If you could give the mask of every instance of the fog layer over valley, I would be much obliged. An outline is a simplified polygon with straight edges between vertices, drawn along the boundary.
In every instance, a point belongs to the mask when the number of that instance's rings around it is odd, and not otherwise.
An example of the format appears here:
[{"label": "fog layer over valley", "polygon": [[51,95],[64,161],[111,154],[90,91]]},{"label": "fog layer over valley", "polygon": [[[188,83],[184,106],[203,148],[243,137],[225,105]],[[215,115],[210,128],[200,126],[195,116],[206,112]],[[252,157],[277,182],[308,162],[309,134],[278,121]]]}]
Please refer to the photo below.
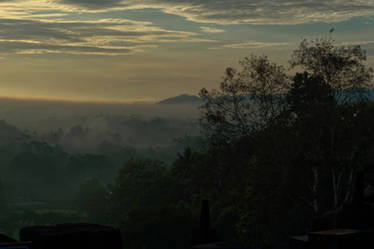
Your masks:
[{"label": "fog layer over valley", "polygon": [[14,210],[22,210],[40,205],[45,208],[56,205],[65,206],[74,201],[75,196],[79,191],[80,185],[89,179],[97,179],[101,184],[106,185],[112,183],[118,170],[126,161],[134,159],[152,159],[170,162],[174,160],[179,152],[187,146],[197,145],[199,132],[198,121],[198,103],[161,104],[157,103],[114,104],[102,103],[81,103],[33,100],[0,99],[0,180],[2,184],[7,205]]},{"label": "fog layer over valley", "polygon": [[158,147],[166,147],[173,143],[176,138],[198,135],[198,102],[181,102],[167,104],[157,103],[131,103],[127,104],[117,103],[86,103],[33,100],[4,99],[0,100],[0,119],[16,127],[24,133],[38,138],[50,144],[61,146],[64,150],[74,153],[99,153],[103,143],[108,143],[118,146],[129,146],[137,148]]}]

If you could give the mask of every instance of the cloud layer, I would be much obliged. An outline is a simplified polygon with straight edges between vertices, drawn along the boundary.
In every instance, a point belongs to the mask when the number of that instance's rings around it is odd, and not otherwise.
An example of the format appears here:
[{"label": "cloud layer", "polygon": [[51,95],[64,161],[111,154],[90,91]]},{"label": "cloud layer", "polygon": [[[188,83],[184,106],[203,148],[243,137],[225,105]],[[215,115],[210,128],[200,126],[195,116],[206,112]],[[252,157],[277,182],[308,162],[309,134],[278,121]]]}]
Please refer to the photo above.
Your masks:
[{"label": "cloud layer", "polygon": [[281,47],[295,45],[294,43],[284,42],[264,42],[252,41],[248,41],[246,42],[245,42],[230,44],[223,45],[222,48],[226,48],[243,49],[252,49],[259,48],[274,47],[278,47],[283,48]]},{"label": "cloud layer", "polygon": [[315,22],[337,22],[349,19],[353,17],[374,15],[374,0],[336,0],[332,1],[316,0],[227,0],[32,0],[2,0],[0,3],[9,7],[15,4],[20,4],[27,9],[31,7],[49,9],[53,8],[65,11],[96,12],[102,12],[121,9],[131,9],[154,8],[162,9],[164,12],[179,15],[195,22],[208,23],[233,24],[243,23],[256,24],[297,24]]},{"label": "cloud layer", "polygon": [[53,53],[78,54],[116,55],[140,52],[148,48],[153,48],[162,43],[189,42],[213,42],[210,40],[197,38],[195,33],[189,32],[168,30],[154,26],[150,23],[121,19],[105,19],[90,21],[37,20],[0,19],[0,53],[5,54],[13,53],[22,54],[34,54]]},{"label": "cloud layer", "polygon": [[208,27],[200,27],[201,31],[207,33],[221,33],[225,32],[225,30],[216,28]]},{"label": "cloud layer", "polygon": [[[205,38],[202,34],[223,33],[224,29],[202,24],[198,26],[196,33],[158,27],[149,22],[143,22],[126,19],[106,19],[102,16],[110,16],[113,11],[150,8],[159,9],[166,13],[174,14],[195,22],[202,23],[229,24],[298,24],[314,22],[336,22],[346,20],[353,17],[374,15],[374,0],[338,0],[327,2],[320,0],[229,0],[86,0],[0,0],[0,53],[36,54],[47,53],[118,55],[144,51],[145,49],[154,48],[164,43],[196,42],[216,42]],[[254,41],[221,46],[225,48],[245,48],[283,46],[287,44],[273,43],[262,43]],[[91,13],[101,12],[100,17],[92,17]],[[81,13],[86,14],[85,18],[81,18]],[[91,19],[86,17],[91,15]]]},{"label": "cloud layer", "polygon": [[68,4],[88,10],[101,10],[113,8],[161,8],[167,13],[179,15],[193,21],[210,23],[231,24],[245,23],[256,24],[297,24],[313,22],[336,22],[346,20],[352,17],[374,15],[374,0],[337,0],[333,1],[315,0],[232,0],[130,0],[59,0],[58,3],[64,4]]}]

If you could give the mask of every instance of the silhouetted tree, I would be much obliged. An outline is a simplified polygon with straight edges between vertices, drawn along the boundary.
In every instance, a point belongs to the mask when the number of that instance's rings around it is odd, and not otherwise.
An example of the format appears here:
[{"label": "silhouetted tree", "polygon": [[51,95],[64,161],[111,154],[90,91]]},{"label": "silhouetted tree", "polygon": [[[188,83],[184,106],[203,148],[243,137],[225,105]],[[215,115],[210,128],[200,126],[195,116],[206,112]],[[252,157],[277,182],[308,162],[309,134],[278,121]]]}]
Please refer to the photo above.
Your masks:
[{"label": "silhouetted tree", "polygon": [[294,51],[290,63],[292,67],[300,67],[310,73],[299,74],[295,76],[292,88],[288,95],[291,110],[297,114],[298,129],[305,130],[303,141],[308,141],[310,146],[304,147],[304,161],[310,163],[313,181],[311,185],[313,207],[316,213],[320,212],[318,201],[318,189],[322,181],[321,177],[322,171],[329,172],[332,189],[333,208],[337,210],[345,203],[351,200],[355,173],[360,164],[362,145],[367,138],[360,135],[361,124],[357,122],[360,118],[361,113],[368,89],[372,84],[372,69],[366,67],[363,63],[366,59],[366,52],[359,46],[336,46],[331,38],[326,39],[318,39],[311,42],[304,40],[300,43],[299,49]]},{"label": "silhouetted tree", "polygon": [[290,62],[291,68],[300,68],[308,72],[315,77],[319,77],[329,86],[333,89],[335,99],[341,104],[354,101],[365,98],[368,88],[372,88],[373,69],[364,65],[366,58],[366,52],[360,45],[342,46],[337,46],[331,37],[329,38],[323,38],[310,41],[305,39],[300,44],[298,49],[294,50]]},{"label": "silhouetted tree", "polygon": [[111,192],[109,196],[109,210],[115,224],[121,228],[125,246],[129,248],[183,248],[188,247],[188,238],[191,234],[192,230],[192,218],[189,206],[184,204],[183,196],[179,195],[180,189],[172,176],[171,171],[167,168],[165,164],[159,161],[143,160],[130,160],[120,170],[114,184],[111,188]]},{"label": "silhouetted tree", "polygon": [[[242,195],[240,221],[238,225],[239,232],[243,237],[259,239],[264,243],[269,243],[284,232],[295,229],[297,223],[307,226],[309,220],[304,218],[310,209],[318,216],[324,211],[331,209],[337,210],[345,203],[351,200],[355,173],[364,159],[364,155],[368,132],[362,121],[367,114],[365,93],[372,84],[372,70],[363,64],[366,59],[365,51],[358,46],[338,46],[330,38],[311,41],[303,40],[299,48],[293,52],[290,64],[293,69],[301,68],[304,73],[297,73],[291,81],[282,67],[272,63],[264,56],[247,58],[240,63],[241,71],[230,68],[226,69],[226,74],[219,90],[201,90],[200,95],[204,101],[202,123],[203,130],[211,147],[226,147],[235,152],[231,156],[222,153],[216,157],[227,156],[225,169],[235,164],[235,157],[241,157],[243,167],[236,167],[238,179],[241,174],[245,174],[248,178]],[[258,231],[249,227],[260,224],[262,237],[254,236]],[[289,210],[299,210],[295,216],[284,215]],[[247,148],[247,155],[239,153],[240,143],[242,148]],[[295,222],[286,228],[285,223],[292,223],[292,219]],[[238,141],[245,141],[244,146]]]},{"label": "silhouetted tree", "polygon": [[287,76],[283,67],[270,62],[266,56],[252,56],[241,61],[240,60],[241,70],[239,71],[230,67],[226,69],[225,75],[219,89],[210,91],[204,88],[200,92],[200,96],[204,102],[202,107],[203,111],[203,116],[201,122],[203,128],[206,136],[213,142],[215,140],[219,143],[229,144],[245,136],[252,136],[257,130],[262,129],[268,125],[270,120],[274,119],[284,108],[285,101],[283,93],[289,88],[289,81]]},{"label": "silhouetted tree", "polygon": [[126,220],[127,215],[130,210],[139,208],[150,207],[158,207],[169,204],[170,199],[173,188],[171,188],[172,184],[172,179],[166,165],[160,161],[142,160],[130,160],[120,169],[114,184],[111,189],[110,199],[111,213],[116,221],[119,222]]}]

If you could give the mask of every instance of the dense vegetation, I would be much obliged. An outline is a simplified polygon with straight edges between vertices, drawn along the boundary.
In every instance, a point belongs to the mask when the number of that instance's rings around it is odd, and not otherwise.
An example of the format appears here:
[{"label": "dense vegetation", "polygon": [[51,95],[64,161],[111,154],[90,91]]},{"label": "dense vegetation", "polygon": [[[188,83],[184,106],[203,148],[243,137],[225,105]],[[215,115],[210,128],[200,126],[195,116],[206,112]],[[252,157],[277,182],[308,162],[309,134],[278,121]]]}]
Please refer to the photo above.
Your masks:
[{"label": "dense vegetation", "polygon": [[[373,150],[374,105],[369,101],[373,70],[364,66],[365,52],[358,46],[337,46],[331,38],[312,41],[304,40],[292,55],[290,73],[283,67],[270,62],[266,56],[252,56],[241,61],[241,69],[228,68],[218,91],[201,89],[200,96],[203,100],[201,122],[201,138],[184,138],[184,145],[169,151],[168,160],[162,160],[163,156],[148,158],[146,153],[139,154],[139,149],[110,142],[104,143],[96,154],[75,154],[64,151],[54,139],[61,139],[60,135],[43,136],[45,142],[37,141],[7,124],[1,124],[8,129],[7,134],[15,134],[7,141],[3,141],[0,152],[1,168],[2,181],[0,185],[0,201],[2,232],[13,233],[23,226],[85,221],[111,225],[121,228],[125,248],[131,249],[148,248],[186,248],[199,225],[200,203],[203,198],[211,200],[212,224],[221,240],[240,240],[252,245],[286,245],[290,235],[302,234],[312,229],[313,221],[329,211],[337,212],[354,198],[354,188],[357,171],[366,170],[374,163],[370,155]],[[77,128],[70,131],[84,137],[85,129]],[[159,120],[151,126],[163,127]],[[178,153],[171,160],[170,153]],[[24,198],[17,201],[16,196]]]}]

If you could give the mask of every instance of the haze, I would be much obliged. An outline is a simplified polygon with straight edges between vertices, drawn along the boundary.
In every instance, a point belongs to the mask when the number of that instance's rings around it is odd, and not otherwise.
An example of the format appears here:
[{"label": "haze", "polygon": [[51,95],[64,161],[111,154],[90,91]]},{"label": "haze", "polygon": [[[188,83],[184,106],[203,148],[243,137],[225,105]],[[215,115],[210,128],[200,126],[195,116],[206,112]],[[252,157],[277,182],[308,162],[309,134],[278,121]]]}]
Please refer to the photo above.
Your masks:
[{"label": "haze", "polygon": [[234,0],[230,1],[180,0],[107,0],[103,1],[81,0],[2,0],[0,6],[0,95],[6,97],[54,99],[77,101],[114,101],[118,102],[155,101],[182,93],[195,94],[203,87],[211,88],[217,86],[226,66],[235,65],[238,60],[252,53],[259,54],[265,53],[274,61],[284,63],[289,59],[290,51],[296,48],[302,38],[314,38],[320,36],[327,36],[330,29],[334,28],[334,37],[338,44],[360,44],[368,51],[368,65],[373,66],[374,40],[373,24],[374,4],[373,0],[363,1],[351,1],[341,0],[332,2],[316,1],[312,4],[307,1],[256,1]]}]

